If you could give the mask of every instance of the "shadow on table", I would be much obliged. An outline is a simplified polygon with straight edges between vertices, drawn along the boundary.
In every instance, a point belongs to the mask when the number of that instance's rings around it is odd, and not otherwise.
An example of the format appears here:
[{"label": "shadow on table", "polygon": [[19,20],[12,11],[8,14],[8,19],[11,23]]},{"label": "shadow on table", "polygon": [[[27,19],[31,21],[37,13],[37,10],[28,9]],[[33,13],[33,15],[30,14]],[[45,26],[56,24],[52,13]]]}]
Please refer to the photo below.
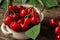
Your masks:
[{"label": "shadow on table", "polygon": [[36,40],[55,40],[55,36],[56,36],[54,32],[54,28],[52,28],[50,27],[48,22],[50,18],[49,17],[45,17],[42,23],[41,24],[41,30],[39,35]]}]

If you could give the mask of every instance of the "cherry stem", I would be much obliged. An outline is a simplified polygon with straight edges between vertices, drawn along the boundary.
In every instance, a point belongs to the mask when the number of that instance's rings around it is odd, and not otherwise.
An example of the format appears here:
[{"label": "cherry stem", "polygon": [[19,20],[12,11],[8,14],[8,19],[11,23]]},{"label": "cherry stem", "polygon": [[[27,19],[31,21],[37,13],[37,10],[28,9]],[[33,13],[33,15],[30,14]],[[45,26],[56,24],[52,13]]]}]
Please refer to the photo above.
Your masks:
[{"label": "cherry stem", "polygon": [[26,13],[28,14],[24,17],[26,18],[27,16],[27,19],[30,15],[30,13]]},{"label": "cherry stem", "polygon": [[27,16],[27,19],[30,15],[29,13]]},{"label": "cherry stem", "polygon": [[[12,5],[13,5],[13,1],[12,0],[8,0],[7,2],[7,6]],[[8,6],[7,9],[8,11]]]},{"label": "cherry stem", "polygon": [[15,13],[12,9],[11,12],[15,14]]},{"label": "cherry stem", "polygon": [[[29,18],[30,14],[29,12],[25,17],[25,18]],[[25,25],[25,22],[24,23]]]},{"label": "cherry stem", "polygon": [[14,17],[13,20],[14,21],[15,21]]},{"label": "cherry stem", "polygon": [[[32,12],[35,11],[33,7]],[[32,15],[34,16],[33,12]]]}]

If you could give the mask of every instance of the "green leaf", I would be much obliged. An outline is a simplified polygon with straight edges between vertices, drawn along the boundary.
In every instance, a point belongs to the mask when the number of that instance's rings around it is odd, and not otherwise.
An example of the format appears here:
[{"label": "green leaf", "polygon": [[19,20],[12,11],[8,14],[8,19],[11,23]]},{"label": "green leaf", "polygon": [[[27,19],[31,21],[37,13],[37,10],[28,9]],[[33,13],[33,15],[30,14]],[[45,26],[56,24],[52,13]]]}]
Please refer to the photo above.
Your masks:
[{"label": "green leaf", "polygon": [[8,5],[10,2],[10,0],[6,0],[7,2]]},{"label": "green leaf", "polygon": [[22,0],[22,2],[23,4],[27,2],[29,0]]},{"label": "green leaf", "polygon": [[1,9],[2,7],[5,11],[7,8],[7,2],[8,1],[4,0],[3,4],[0,6]]},{"label": "green leaf", "polygon": [[57,0],[41,0],[46,8],[50,8],[56,6],[58,6],[58,4]]},{"label": "green leaf", "polygon": [[38,2],[37,0],[30,0],[30,4],[31,4],[35,6]]},{"label": "green leaf", "polygon": [[23,0],[14,0],[14,3],[19,3],[17,4],[23,3],[21,1]]},{"label": "green leaf", "polygon": [[39,5],[42,5],[44,8],[44,5],[42,1],[40,0],[37,1],[41,4]]},{"label": "green leaf", "polygon": [[33,27],[25,32],[26,36],[30,37],[28,38],[36,39],[36,38],[40,32],[40,24],[34,26]]},{"label": "green leaf", "polygon": [[7,10],[7,8],[9,4],[10,0],[5,0],[1,6],[0,8],[4,8],[2,9]]}]

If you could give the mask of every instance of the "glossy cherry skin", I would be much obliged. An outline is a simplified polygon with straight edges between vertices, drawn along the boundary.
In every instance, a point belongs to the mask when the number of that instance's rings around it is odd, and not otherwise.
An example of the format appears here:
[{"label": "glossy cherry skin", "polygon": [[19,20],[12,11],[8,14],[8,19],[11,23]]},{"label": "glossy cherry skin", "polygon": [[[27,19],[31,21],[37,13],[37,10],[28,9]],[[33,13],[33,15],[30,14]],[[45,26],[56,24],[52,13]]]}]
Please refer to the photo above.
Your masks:
[{"label": "glossy cherry skin", "polygon": [[39,14],[35,11],[33,9],[31,13],[30,11],[30,17],[37,16],[39,16]]},{"label": "glossy cherry skin", "polygon": [[19,24],[16,22],[11,22],[10,27],[12,30],[17,31],[19,30]]},{"label": "glossy cherry skin", "polygon": [[13,10],[13,6],[11,5],[9,5],[8,8],[9,11]]},{"label": "glossy cherry skin", "polygon": [[25,8],[23,6],[19,6],[19,9],[20,11]]},{"label": "glossy cherry skin", "polygon": [[26,9],[22,9],[20,13],[21,18],[22,17],[25,17],[27,14],[28,13]]},{"label": "glossy cherry skin", "polygon": [[58,23],[58,26],[60,26],[60,20]]},{"label": "glossy cherry skin", "polygon": [[31,23],[35,25],[35,24],[39,24],[40,22],[40,18],[36,16],[35,16],[31,18]]},{"label": "glossy cherry skin", "polygon": [[56,38],[56,40],[60,40],[60,35],[57,35]]},{"label": "glossy cherry skin", "polygon": [[28,13],[30,13],[32,11],[32,7],[29,7],[28,9]]},{"label": "glossy cherry skin", "polygon": [[24,23],[24,19],[22,18],[23,19],[19,19],[17,23],[20,23],[18,24],[23,23]]},{"label": "glossy cherry skin", "polygon": [[59,26],[55,28],[55,33],[58,35],[60,35],[60,27]]},{"label": "glossy cherry skin", "polygon": [[21,23],[20,26],[21,31],[26,31],[29,27],[27,24]]},{"label": "glossy cherry skin", "polygon": [[13,11],[17,13],[19,12],[18,8],[15,4],[15,6],[13,6]]},{"label": "glossy cherry skin", "polygon": [[29,25],[30,23],[31,25],[31,21],[30,18],[25,18],[24,21],[24,23]]},{"label": "glossy cherry skin", "polygon": [[36,24],[40,23],[40,17],[38,13],[34,10],[32,10],[32,12],[30,14],[32,24]]},{"label": "glossy cherry skin", "polygon": [[18,9],[16,5],[14,7],[13,5],[13,10],[17,10]]},{"label": "glossy cherry skin", "polygon": [[56,27],[57,25],[57,23],[55,18],[51,18],[49,21],[49,25],[52,27]]},{"label": "glossy cherry skin", "polygon": [[59,13],[58,18],[60,21],[60,15]]},{"label": "glossy cherry skin", "polygon": [[4,20],[4,24],[7,25],[9,25],[12,21],[12,17],[8,16],[6,16]]},{"label": "glossy cherry skin", "polygon": [[19,17],[20,16],[19,13],[17,13],[15,14]]},{"label": "glossy cherry skin", "polygon": [[10,15],[13,19],[18,20],[19,16],[15,14],[10,14]]}]

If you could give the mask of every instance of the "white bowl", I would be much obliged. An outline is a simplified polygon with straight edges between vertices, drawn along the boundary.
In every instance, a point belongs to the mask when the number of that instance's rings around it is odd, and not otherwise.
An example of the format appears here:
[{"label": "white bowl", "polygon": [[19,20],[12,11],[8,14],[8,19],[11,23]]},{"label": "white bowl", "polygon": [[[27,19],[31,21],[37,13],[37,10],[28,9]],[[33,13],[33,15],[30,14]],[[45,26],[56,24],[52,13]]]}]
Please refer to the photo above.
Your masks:
[{"label": "white bowl", "polygon": [[[5,34],[7,35],[12,34],[12,37],[18,39],[28,39],[30,38],[26,36],[24,32],[16,32],[12,30],[6,25],[3,23],[1,26],[1,31]],[[22,6],[27,7],[33,7],[36,11],[38,14],[39,12],[40,18],[41,23],[44,17],[43,13],[40,13],[40,10],[39,10],[35,7],[32,5],[25,4],[21,4]],[[7,15],[7,11],[6,10],[5,17]],[[18,4],[17,6],[19,6]],[[7,31],[6,32],[6,30],[7,30]]]}]

